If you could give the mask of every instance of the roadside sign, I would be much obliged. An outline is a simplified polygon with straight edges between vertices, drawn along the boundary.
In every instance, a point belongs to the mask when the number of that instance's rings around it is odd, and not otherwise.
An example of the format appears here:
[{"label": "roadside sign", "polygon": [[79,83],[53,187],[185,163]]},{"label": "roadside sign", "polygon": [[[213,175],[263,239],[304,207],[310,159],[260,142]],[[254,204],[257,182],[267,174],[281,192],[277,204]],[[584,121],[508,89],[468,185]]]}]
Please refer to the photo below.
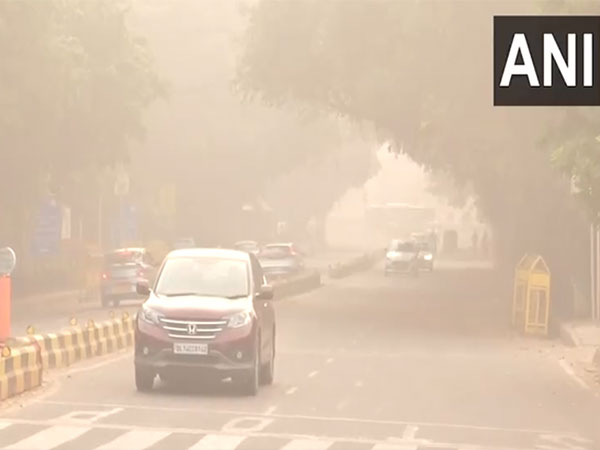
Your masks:
[{"label": "roadside sign", "polygon": [[16,254],[10,247],[0,248],[0,276],[10,275],[13,271],[15,267],[16,263]]},{"label": "roadside sign", "polygon": [[37,216],[32,238],[32,252],[35,254],[50,254],[57,253],[59,249],[59,244],[61,239],[62,223],[62,209],[52,197],[44,203],[40,209]]}]

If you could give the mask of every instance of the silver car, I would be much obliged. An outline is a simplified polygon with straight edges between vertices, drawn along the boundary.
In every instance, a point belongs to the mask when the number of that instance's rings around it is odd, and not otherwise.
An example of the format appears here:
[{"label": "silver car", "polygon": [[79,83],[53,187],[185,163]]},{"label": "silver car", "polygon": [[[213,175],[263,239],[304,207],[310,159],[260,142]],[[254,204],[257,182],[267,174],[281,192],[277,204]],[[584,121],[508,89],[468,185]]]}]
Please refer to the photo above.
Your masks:
[{"label": "silver car", "polygon": [[260,263],[267,278],[270,279],[288,276],[301,272],[304,268],[304,262],[302,254],[293,243],[274,243],[264,246],[258,256]]}]

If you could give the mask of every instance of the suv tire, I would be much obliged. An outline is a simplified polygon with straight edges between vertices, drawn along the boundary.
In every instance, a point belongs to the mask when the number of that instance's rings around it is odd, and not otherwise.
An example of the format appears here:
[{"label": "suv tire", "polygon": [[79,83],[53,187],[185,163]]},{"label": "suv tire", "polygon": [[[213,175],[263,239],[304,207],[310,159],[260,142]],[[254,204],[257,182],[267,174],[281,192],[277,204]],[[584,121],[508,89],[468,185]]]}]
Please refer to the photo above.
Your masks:
[{"label": "suv tire", "polygon": [[144,369],[135,365],[135,381],[137,390],[141,392],[147,392],[152,390],[155,378],[155,374],[147,369]]},{"label": "suv tire", "polygon": [[253,362],[253,368],[244,375],[246,376],[242,376],[242,391],[244,395],[251,396],[256,396],[258,392],[259,388],[261,367],[260,362],[260,339],[257,339],[255,343],[254,355]]}]

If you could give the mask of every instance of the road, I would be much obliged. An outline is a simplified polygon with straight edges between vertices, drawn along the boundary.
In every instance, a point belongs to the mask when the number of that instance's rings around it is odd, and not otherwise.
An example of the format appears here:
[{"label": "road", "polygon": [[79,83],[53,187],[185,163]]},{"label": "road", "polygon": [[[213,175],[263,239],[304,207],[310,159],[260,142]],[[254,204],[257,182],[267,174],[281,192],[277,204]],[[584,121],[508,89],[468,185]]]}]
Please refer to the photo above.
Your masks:
[{"label": "road", "polygon": [[[109,319],[111,315],[120,316],[125,312],[132,314],[139,310],[140,300],[123,301],[118,307],[105,308],[100,306],[99,299],[81,301],[79,292],[73,291],[34,297],[30,299],[13,299],[12,323],[11,327],[13,336],[22,336],[26,334],[27,328],[31,326],[40,334],[59,331],[70,327],[70,320],[74,317],[79,325],[85,325],[89,319],[97,322]],[[333,249],[311,256],[305,259],[306,268],[316,269],[326,274],[328,266],[337,262],[346,261],[361,255],[364,251],[357,249]]]},{"label": "road", "polygon": [[129,351],[52,374],[42,391],[17,400],[0,412],[0,448],[21,449],[109,449],[181,449],[392,450],[599,450],[600,399],[577,375],[566,370],[559,357],[563,350],[557,342],[519,338],[508,328],[509,302],[494,295],[497,288],[491,270],[464,265],[448,265],[416,279],[384,278],[380,267],[342,280],[332,280],[319,290],[277,303],[278,343],[275,383],[262,389],[257,397],[243,397],[227,385],[207,386],[157,384],[153,393],[139,394],[133,385],[132,356]]}]

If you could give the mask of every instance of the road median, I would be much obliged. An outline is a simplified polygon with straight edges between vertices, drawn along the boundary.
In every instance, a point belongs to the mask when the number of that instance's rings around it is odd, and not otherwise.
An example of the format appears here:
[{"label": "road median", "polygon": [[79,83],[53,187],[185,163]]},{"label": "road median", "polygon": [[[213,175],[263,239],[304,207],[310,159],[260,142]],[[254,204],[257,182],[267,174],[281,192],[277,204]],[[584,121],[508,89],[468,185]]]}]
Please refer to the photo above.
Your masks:
[{"label": "road median", "polygon": [[377,251],[370,251],[372,252],[367,252],[346,262],[341,262],[330,265],[327,272],[328,277],[334,279],[340,279],[371,268],[380,258],[381,252]]},{"label": "road median", "polygon": [[43,371],[40,356],[40,349],[34,345],[28,345],[17,348],[4,347],[0,361],[0,401],[33,389],[41,385]]}]

